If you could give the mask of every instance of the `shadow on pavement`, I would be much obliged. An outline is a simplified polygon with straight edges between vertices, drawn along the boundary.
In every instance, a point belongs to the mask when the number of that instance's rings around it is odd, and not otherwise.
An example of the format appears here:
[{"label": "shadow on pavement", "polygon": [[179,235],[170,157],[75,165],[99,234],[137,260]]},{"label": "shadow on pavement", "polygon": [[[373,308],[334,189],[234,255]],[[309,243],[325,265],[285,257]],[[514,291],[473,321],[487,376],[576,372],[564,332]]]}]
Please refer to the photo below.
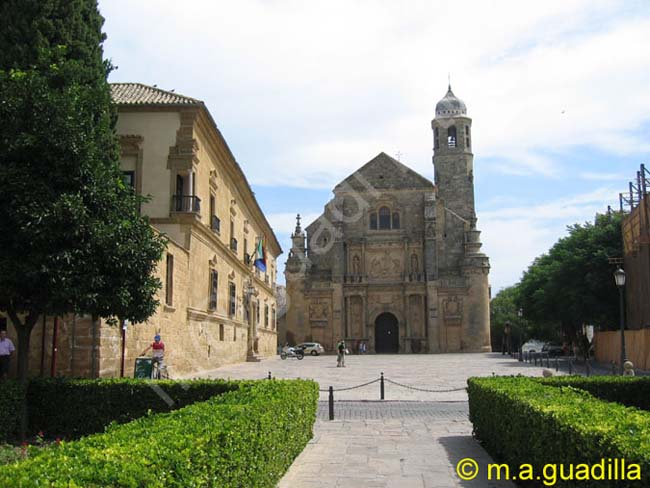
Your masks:
[{"label": "shadow on pavement", "polygon": [[[467,488],[514,488],[516,485],[510,481],[500,480],[487,480],[487,465],[494,462],[480,444],[469,435],[457,435],[453,436],[441,437],[439,440],[446,452],[450,467],[455,470],[459,462],[468,458],[474,460],[478,465],[478,474],[473,480],[463,480],[456,476],[460,487]],[[467,466],[467,473],[473,472],[471,467]]]}]

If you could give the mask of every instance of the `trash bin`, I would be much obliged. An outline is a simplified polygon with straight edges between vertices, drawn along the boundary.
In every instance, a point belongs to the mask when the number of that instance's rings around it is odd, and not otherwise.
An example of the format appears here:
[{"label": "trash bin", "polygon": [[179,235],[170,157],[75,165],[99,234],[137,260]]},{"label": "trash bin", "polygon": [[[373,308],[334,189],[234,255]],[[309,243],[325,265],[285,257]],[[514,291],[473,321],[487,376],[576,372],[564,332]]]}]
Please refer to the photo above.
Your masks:
[{"label": "trash bin", "polygon": [[153,358],[149,357],[137,357],[135,361],[134,372],[134,378],[148,379],[152,379],[153,363]]}]

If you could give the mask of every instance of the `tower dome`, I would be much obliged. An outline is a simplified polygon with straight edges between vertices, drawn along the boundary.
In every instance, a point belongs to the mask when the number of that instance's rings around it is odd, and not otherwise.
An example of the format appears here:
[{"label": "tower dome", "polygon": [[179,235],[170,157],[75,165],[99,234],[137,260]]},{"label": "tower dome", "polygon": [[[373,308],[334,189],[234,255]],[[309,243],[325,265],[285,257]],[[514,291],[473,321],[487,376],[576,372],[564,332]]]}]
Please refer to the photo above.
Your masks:
[{"label": "tower dome", "polygon": [[449,84],[447,95],[436,104],[435,112],[437,117],[451,117],[457,115],[465,115],[467,111],[464,102],[456,97],[453,92]]}]

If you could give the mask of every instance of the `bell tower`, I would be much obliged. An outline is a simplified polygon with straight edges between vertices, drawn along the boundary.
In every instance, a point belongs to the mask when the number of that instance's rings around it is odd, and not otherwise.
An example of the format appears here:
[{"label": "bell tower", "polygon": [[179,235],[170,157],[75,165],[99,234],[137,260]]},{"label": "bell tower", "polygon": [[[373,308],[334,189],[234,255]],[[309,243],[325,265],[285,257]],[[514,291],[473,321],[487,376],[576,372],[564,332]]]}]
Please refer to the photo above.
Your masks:
[{"label": "bell tower", "polygon": [[[434,139],[433,160],[437,196],[436,205],[435,243],[437,259],[438,287],[435,291],[438,295],[438,309],[441,313],[431,322],[434,327],[430,335],[439,337],[438,350],[449,352],[460,351],[490,351],[488,271],[489,259],[481,250],[480,232],[476,226],[477,221],[475,208],[471,120],[467,115],[467,110],[463,101],[457,98],[449,85],[446,96],[437,103],[431,125]],[[432,351],[437,348],[434,340]]]},{"label": "bell tower", "polygon": [[448,91],[444,98],[437,103],[435,110],[435,117],[431,123],[434,141],[434,152],[433,159],[435,182],[438,189],[438,195],[444,202],[446,208],[468,222],[475,220],[473,172],[473,161],[471,129],[472,120],[467,115],[467,110],[464,102],[456,97],[449,85]]}]

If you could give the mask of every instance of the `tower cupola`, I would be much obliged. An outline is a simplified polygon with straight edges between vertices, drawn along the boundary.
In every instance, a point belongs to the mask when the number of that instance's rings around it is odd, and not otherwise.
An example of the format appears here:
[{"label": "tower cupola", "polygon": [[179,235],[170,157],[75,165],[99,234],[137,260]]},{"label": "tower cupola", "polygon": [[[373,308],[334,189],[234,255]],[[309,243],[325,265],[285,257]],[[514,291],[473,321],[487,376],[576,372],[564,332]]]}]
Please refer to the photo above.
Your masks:
[{"label": "tower cupola", "polygon": [[436,105],[435,112],[436,118],[451,117],[459,115],[466,115],[467,111],[465,104],[463,101],[456,97],[449,84],[448,91],[444,98],[439,101]]}]

